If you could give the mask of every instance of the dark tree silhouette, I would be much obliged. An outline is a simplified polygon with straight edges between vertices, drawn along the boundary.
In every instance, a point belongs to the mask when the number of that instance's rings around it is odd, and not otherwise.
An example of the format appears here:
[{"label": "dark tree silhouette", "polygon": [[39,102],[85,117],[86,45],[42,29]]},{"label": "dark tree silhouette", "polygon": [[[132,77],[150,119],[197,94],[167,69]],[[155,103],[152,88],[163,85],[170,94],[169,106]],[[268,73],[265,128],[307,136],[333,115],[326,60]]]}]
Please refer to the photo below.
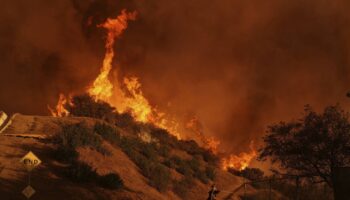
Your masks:
[{"label": "dark tree silhouette", "polygon": [[70,112],[70,115],[76,116],[80,116],[96,118],[104,120],[109,122],[113,122],[115,118],[116,112],[115,113],[115,108],[111,106],[107,103],[103,101],[99,101],[99,100],[95,101],[92,97],[87,94],[82,94],[84,95],[77,95],[73,97],[70,104],[65,105],[66,109]]},{"label": "dark tree silhouette", "polygon": [[308,104],[305,108],[305,114],[299,121],[281,122],[268,127],[267,134],[264,138],[265,146],[259,150],[259,159],[264,160],[269,157],[273,163],[278,163],[283,169],[285,173],[292,175],[310,177],[315,181],[326,182],[329,186],[333,187],[335,172],[336,167],[350,166],[350,131],[349,114],[341,109],[338,105],[326,107],[322,113],[316,113]]}]

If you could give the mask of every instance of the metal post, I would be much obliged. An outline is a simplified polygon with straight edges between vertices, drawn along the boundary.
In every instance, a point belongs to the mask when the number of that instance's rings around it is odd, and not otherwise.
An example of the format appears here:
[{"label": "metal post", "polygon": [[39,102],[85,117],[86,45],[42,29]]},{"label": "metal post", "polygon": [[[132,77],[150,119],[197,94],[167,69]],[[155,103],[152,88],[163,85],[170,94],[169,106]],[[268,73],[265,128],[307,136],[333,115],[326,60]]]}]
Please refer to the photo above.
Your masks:
[{"label": "metal post", "polygon": [[246,191],[246,187],[245,178],[244,180],[244,199],[246,199],[246,193],[247,195]]},{"label": "metal post", "polygon": [[271,186],[272,182],[272,180],[270,177],[269,182],[269,200],[273,199],[271,198],[272,192],[272,184]]},{"label": "metal post", "polygon": [[28,174],[28,185],[31,185],[31,171],[29,171]]}]

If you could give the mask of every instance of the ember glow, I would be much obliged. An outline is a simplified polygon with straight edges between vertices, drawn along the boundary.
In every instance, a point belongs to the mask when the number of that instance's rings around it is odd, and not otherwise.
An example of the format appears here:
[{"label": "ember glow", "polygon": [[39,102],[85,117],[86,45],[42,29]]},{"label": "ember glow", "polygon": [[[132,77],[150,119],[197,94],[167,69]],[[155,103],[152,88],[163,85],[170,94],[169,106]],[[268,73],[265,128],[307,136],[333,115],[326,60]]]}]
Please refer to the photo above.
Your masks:
[{"label": "ember glow", "polygon": [[232,168],[238,170],[243,170],[248,167],[253,159],[257,156],[257,152],[254,148],[253,146],[254,144],[255,143],[251,142],[250,147],[250,152],[246,153],[247,152],[243,152],[238,155],[234,155],[234,154],[231,155],[226,158],[223,158],[221,162],[222,164],[222,168],[225,170]]}]

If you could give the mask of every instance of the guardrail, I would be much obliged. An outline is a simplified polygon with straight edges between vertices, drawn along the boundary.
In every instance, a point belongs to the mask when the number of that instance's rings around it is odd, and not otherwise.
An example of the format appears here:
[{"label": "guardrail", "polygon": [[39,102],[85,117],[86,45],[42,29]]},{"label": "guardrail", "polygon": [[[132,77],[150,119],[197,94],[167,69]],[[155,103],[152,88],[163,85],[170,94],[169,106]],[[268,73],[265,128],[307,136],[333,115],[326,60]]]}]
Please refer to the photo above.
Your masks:
[{"label": "guardrail", "polygon": [[14,113],[16,114],[12,115],[10,119],[6,122],[6,119],[4,123],[6,123],[3,127],[2,125],[2,129],[0,125],[1,130],[0,128],[0,134],[4,132],[2,131],[5,131],[9,125],[11,125],[13,120],[18,114],[19,113]]},{"label": "guardrail", "polygon": [[5,122],[6,121],[8,117],[6,113],[2,111],[0,111],[0,127],[2,127]]}]

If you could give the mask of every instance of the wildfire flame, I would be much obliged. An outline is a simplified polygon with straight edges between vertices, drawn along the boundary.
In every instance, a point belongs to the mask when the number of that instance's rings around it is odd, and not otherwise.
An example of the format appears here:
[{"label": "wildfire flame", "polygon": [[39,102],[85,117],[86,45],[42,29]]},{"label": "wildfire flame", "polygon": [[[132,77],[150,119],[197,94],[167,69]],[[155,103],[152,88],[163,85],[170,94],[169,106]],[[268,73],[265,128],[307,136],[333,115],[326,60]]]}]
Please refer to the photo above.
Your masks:
[{"label": "wildfire flame", "polygon": [[[92,84],[87,90],[88,94],[96,100],[101,100],[107,102],[116,108],[120,112],[124,112],[129,111],[138,122],[151,123],[161,128],[165,129],[171,134],[181,140],[181,136],[178,130],[179,125],[178,121],[174,119],[152,106],[144,95],[141,89],[141,85],[137,77],[124,77],[122,84],[117,80],[112,82],[109,78],[112,67],[112,62],[115,55],[113,48],[116,40],[123,32],[127,28],[129,20],[135,20],[136,16],[136,12],[131,12],[129,13],[124,10],[114,19],[108,18],[105,23],[99,25],[97,26],[107,29],[107,36],[105,46],[106,50],[102,66],[99,74]],[[220,142],[214,138],[205,136],[203,128],[198,119],[195,117],[185,124],[185,128],[195,133],[199,138],[203,144],[204,147],[217,154]],[[251,145],[251,151],[248,153],[242,153],[238,155],[230,155],[230,157],[222,159],[223,169],[233,168],[241,170],[245,169],[250,163],[252,159],[256,157],[257,153]],[[54,110],[48,106],[48,108],[53,116],[58,117],[68,116],[69,112],[65,109],[64,105],[71,102],[62,94],[60,94],[58,102]]]},{"label": "wildfire flame", "polygon": [[52,116],[57,117],[62,117],[67,116],[69,115],[69,111],[63,106],[69,103],[69,102],[65,96],[65,95],[61,93],[59,96],[59,99],[57,104],[55,108],[54,109],[52,108],[48,105],[48,108],[51,113]]},{"label": "wildfire flame", "polygon": [[180,140],[180,135],[177,129],[177,124],[172,121],[173,120],[166,119],[165,114],[152,107],[147,99],[145,98],[141,89],[141,85],[137,77],[124,77],[123,82],[126,91],[122,90],[120,85],[117,81],[113,84],[109,79],[109,75],[112,68],[112,62],[114,55],[113,48],[116,38],[118,38],[127,27],[128,20],[135,20],[137,12],[127,13],[124,9],[120,15],[114,19],[107,19],[107,21],[99,26],[105,28],[108,32],[105,46],[106,50],[102,68],[100,73],[93,83],[93,85],[88,89],[88,93],[97,100],[102,100],[111,104],[120,112],[130,111],[135,120],[146,123],[152,123],[161,128],[167,129],[170,133],[174,135]]},{"label": "wildfire flame", "polygon": [[193,118],[189,120],[186,124],[186,128],[189,130],[190,130],[196,134],[199,138],[203,144],[206,148],[211,150],[212,152],[217,153],[217,149],[219,144],[221,142],[212,137],[206,137],[204,134],[203,128],[201,123],[200,122],[197,117],[193,117]]},{"label": "wildfire flame", "polygon": [[131,97],[124,98],[124,108],[128,108],[131,109],[132,113],[137,121],[145,122],[149,122],[150,117],[152,113],[152,109],[148,101],[143,95],[141,88],[141,85],[136,77],[133,77],[129,78],[124,78],[124,83],[127,89],[131,96]]},{"label": "wildfire flame", "polygon": [[122,93],[122,106],[117,108],[122,111],[130,110],[136,121],[140,121],[146,123],[151,123],[161,128],[168,130],[168,132],[177,137],[177,139],[182,139],[178,130],[178,123],[174,120],[170,119],[165,113],[161,112],[155,108],[152,107],[147,99],[145,98],[141,89],[141,85],[136,77],[129,78],[124,78],[124,85],[126,86],[127,92],[131,95],[125,95],[125,93]]},{"label": "wildfire flame", "polygon": [[226,158],[223,158],[221,162],[222,162],[222,168],[225,170],[232,168],[238,170],[243,170],[248,167],[253,159],[257,156],[257,152],[253,146],[254,146],[254,142],[251,142],[250,145],[250,152],[243,152],[238,155],[235,155],[233,154]]},{"label": "wildfire flame", "polygon": [[113,19],[108,18],[106,22],[97,26],[107,29],[108,32],[105,46],[106,50],[105,56],[103,61],[103,65],[100,73],[93,83],[93,86],[88,89],[88,93],[93,96],[97,99],[103,100],[109,102],[112,95],[113,85],[110,81],[108,77],[110,72],[112,68],[112,61],[114,56],[114,52],[113,48],[116,38],[120,36],[127,27],[128,20],[135,20],[136,16],[136,12],[127,13],[124,9],[121,14],[117,18]]}]

